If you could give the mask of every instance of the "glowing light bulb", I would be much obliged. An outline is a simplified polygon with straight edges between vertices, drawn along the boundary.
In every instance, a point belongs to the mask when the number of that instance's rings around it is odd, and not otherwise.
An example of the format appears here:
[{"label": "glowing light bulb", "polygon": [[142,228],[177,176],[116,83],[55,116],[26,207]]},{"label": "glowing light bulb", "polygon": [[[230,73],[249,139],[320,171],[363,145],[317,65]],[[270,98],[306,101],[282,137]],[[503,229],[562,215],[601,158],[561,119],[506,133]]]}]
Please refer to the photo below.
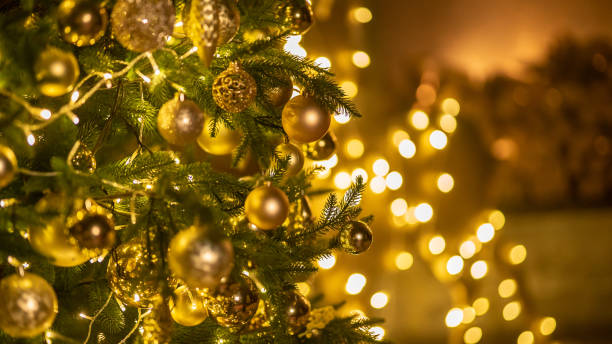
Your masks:
[{"label": "glowing light bulb", "polygon": [[446,265],[447,272],[451,275],[456,275],[458,274],[462,271],[464,264],[463,260],[460,256],[457,255],[450,257],[448,261],[447,262],[447,267]]},{"label": "glowing light bulb", "polygon": [[386,184],[389,189],[394,190],[398,190],[401,186],[403,182],[403,180],[402,176],[399,172],[395,171],[389,173],[386,177]]},{"label": "glowing light bulb", "polygon": [[382,159],[378,159],[373,163],[372,168],[374,173],[378,176],[384,176],[388,173],[390,168],[389,164],[386,160],[381,158]]},{"label": "glowing light bulb", "polygon": [[417,205],[415,209],[415,216],[418,221],[423,223],[427,222],[431,220],[433,216],[433,208],[427,203],[422,203],[418,205]]},{"label": "glowing light bulb", "polygon": [[333,268],[336,262],[336,257],[332,254],[333,255],[325,256],[323,257],[318,260],[318,266],[322,269],[327,270]]},{"label": "glowing light bulb", "polygon": [[50,110],[46,109],[42,109],[40,112],[41,119],[42,118],[46,120],[50,119],[52,116],[52,114]]},{"label": "glowing light bulb", "polygon": [[460,325],[463,319],[463,311],[459,308],[452,308],[447,314],[445,320],[447,327],[452,328],[456,327]]},{"label": "glowing light bulb", "polygon": [[26,139],[28,144],[31,146],[33,146],[34,145],[36,141],[34,135],[32,134],[28,134]]},{"label": "glowing light bulb", "polygon": [[385,307],[387,305],[389,297],[386,293],[381,291],[382,292],[377,292],[373,294],[370,300],[370,303],[373,308],[377,309],[381,309]]},{"label": "glowing light bulb", "polygon": [[355,66],[359,68],[365,68],[369,66],[371,62],[369,55],[366,52],[362,51],[357,51],[353,53],[352,57],[352,61]]},{"label": "glowing light bulb", "polygon": [[432,147],[436,149],[441,150],[445,148],[447,144],[448,140],[448,139],[445,133],[439,130],[435,130],[430,134],[429,139],[429,141]]},{"label": "glowing light bulb", "polygon": [[368,8],[364,7],[360,7],[356,8],[352,11],[353,17],[356,21],[363,24],[367,23],[371,21],[373,17],[372,13]]},{"label": "glowing light bulb", "polygon": [[408,209],[408,205],[405,199],[401,198],[396,198],[391,204],[391,212],[396,216],[402,216],[406,213]]},{"label": "glowing light bulb", "polygon": [[351,139],[347,142],[346,146],[346,150],[347,154],[350,158],[356,159],[359,158],[363,155],[364,151],[364,145],[362,141],[358,139]]},{"label": "glowing light bulb", "polygon": [[482,260],[480,260],[473,263],[470,270],[471,276],[475,279],[480,279],[484,277],[487,273],[488,269],[487,263]]},{"label": "glowing light bulb", "polygon": [[383,176],[376,176],[371,179],[370,183],[370,187],[372,191],[376,194],[379,194],[385,191],[386,187],[386,182]]},{"label": "glowing light bulb", "polygon": [[414,259],[412,255],[408,252],[403,251],[405,252],[401,252],[396,256],[395,261],[395,263],[396,267],[400,270],[408,270],[413,264]]},{"label": "glowing light bulb", "polygon": [[351,275],[350,275],[345,286],[345,289],[348,294],[355,295],[359,294],[365,286],[367,281],[365,277],[365,276],[359,273],[355,273]]},{"label": "glowing light bulb", "polygon": [[418,111],[413,112],[410,118],[411,123],[414,128],[419,130],[423,130],[427,128],[429,124],[429,119],[428,115],[424,112],[420,110],[416,110]]},{"label": "glowing light bulb", "polygon": [[433,255],[437,255],[442,253],[445,249],[446,244],[445,240],[442,236],[438,235],[430,239],[428,246],[429,250]]},{"label": "glowing light bulb", "polygon": [[478,227],[476,235],[480,242],[485,243],[489,242],[493,239],[495,234],[495,230],[493,226],[489,223],[484,223]]},{"label": "glowing light bulb", "polygon": [[350,187],[351,183],[351,175],[348,173],[343,171],[337,173],[334,178],[334,183],[337,188],[342,189],[347,189]]},{"label": "glowing light bulb", "polygon": [[438,177],[437,182],[437,186],[440,191],[444,193],[448,193],[449,192],[453,189],[454,185],[454,180],[452,176],[451,175],[447,173],[443,173]]}]

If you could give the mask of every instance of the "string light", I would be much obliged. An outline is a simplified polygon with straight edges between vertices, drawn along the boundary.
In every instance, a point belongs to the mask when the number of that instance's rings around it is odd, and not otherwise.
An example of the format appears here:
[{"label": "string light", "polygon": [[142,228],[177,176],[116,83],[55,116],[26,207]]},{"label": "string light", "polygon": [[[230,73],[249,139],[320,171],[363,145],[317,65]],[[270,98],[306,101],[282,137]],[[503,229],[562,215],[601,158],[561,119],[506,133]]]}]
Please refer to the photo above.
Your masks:
[{"label": "string light", "polygon": [[348,294],[355,295],[359,294],[363,289],[365,286],[367,281],[365,276],[363,274],[357,273],[352,273],[354,274],[350,275],[345,286],[345,289]]},{"label": "string light", "polygon": [[47,109],[42,109],[40,112],[40,117],[46,120],[50,119],[52,116],[51,111]]},{"label": "string light", "polygon": [[468,240],[463,242],[460,246],[459,250],[460,254],[464,259],[468,259],[472,257],[476,252],[476,246],[474,242],[470,240]]},{"label": "string light", "polygon": [[490,304],[489,303],[488,299],[483,297],[480,297],[475,300],[472,305],[477,315],[480,316],[484,315],[489,309]]},{"label": "string light", "polygon": [[398,253],[395,259],[395,263],[396,267],[400,270],[408,270],[413,264],[414,259],[412,255],[408,252],[403,251],[405,252],[402,252]]},{"label": "string light", "polygon": [[428,127],[429,123],[429,119],[428,115],[424,112],[420,110],[416,110],[418,111],[413,112],[410,118],[410,122],[414,128],[420,130],[424,130]]},{"label": "string light", "polygon": [[464,315],[462,323],[464,324],[468,324],[474,321],[476,317],[476,312],[473,307],[471,307],[467,306],[469,307],[464,307],[463,310]]},{"label": "string light", "polygon": [[464,334],[464,342],[467,344],[475,344],[479,342],[482,338],[483,334],[482,329],[479,327],[470,327]]},{"label": "string light", "polygon": [[516,301],[512,301],[504,306],[502,313],[504,320],[509,321],[511,321],[515,319],[519,316],[521,312],[521,308],[522,308],[520,303]]},{"label": "string light", "polygon": [[438,177],[437,182],[437,186],[440,191],[444,193],[448,193],[449,192],[453,189],[454,185],[454,180],[452,176],[447,173],[443,173]]},{"label": "string light", "polygon": [[385,191],[386,187],[386,182],[384,177],[380,176],[374,176],[370,182],[370,187],[372,191],[376,194],[379,194]]},{"label": "string light", "polygon": [[396,130],[392,135],[392,141],[394,146],[399,147],[400,143],[404,140],[406,140],[410,138],[409,134],[406,131],[402,130]]},{"label": "string light", "polygon": [[376,340],[380,340],[379,341],[383,339],[385,334],[385,330],[382,327],[378,326],[374,326],[369,329],[369,332],[374,336]]},{"label": "string light", "polygon": [[384,292],[380,291],[373,294],[370,300],[370,303],[373,308],[377,309],[381,309],[385,307],[387,305],[389,298],[388,294]]},{"label": "string light", "polygon": [[323,57],[319,57],[314,60],[314,64],[321,68],[327,69],[331,68],[331,62],[329,59],[329,58],[322,56]]},{"label": "string light", "polygon": [[431,220],[433,216],[433,208],[427,203],[421,203],[415,207],[415,215],[416,219],[420,222],[425,223]]},{"label": "string light", "polygon": [[352,81],[347,81],[340,82],[340,86],[348,98],[354,98],[358,93],[358,86]]},{"label": "string light", "polygon": [[358,139],[351,139],[347,141],[346,148],[346,152],[349,157],[355,159],[360,158],[364,153],[364,145],[362,141]]},{"label": "string light", "polygon": [[505,217],[503,213],[501,211],[497,210],[492,210],[488,217],[488,222],[491,223],[496,230],[499,230],[503,228],[505,223]]},{"label": "string light", "polygon": [[353,10],[352,15],[353,13],[353,18],[359,23],[360,23],[364,24],[369,22],[372,20],[373,16],[371,12],[368,8],[364,7],[358,7]]},{"label": "string light", "polygon": [[401,156],[407,159],[410,159],[414,157],[416,153],[416,146],[413,141],[409,139],[405,139],[400,142],[398,149]]},{"label": "string light", "polygon": [[480,225],[477,230],[477,237],[481,243],[485,243],[489,242],[493,239],[495,234],[495,230],[493,226],[489,223],[485,223],[481,225]]},{"label": "string light", "polygon": [[395,171],[389,173],[386,177],[386,183],[387,187],[391,190],[398,190],[401,186],[403,182],[403,180],[402,176],[399,172]]},{"label": "string light", "polygon": [[354,183],[358,177],[361,177],[364,183],[367,183],[368,179],[368,174],[366,170],[362,168],[357,168],[352,171],[351,176]]},{"label": "string light", "polygon": [[520,264],[521,263],[526,259],[527,253],[525,246],[521,245],[517,245],[513,247],[512,247],[509,253],[509,260],[511,264],[516,265]]},{"label": "string light", "polygon": [[453,328],[458,326],[462,323],[463,319],[463,311],[459,308],[452,308],[447,314],[445,320],[446,326],[450,328]]},{"label": "string light", "polygon": [[448,133],[452,133],[456,130],[457,126],[457,121],[455,117],[449,114],[445,114],[440,117],[439,121],[439,125],[442,130]]},{"label": "string light", "polygon": [[334,182],[335,186],[339,189],[347,189],[350,187],[351,183],[351,175],[348,173],[344,171],[337,173],[334,178]]},{"label": "string light", "polygon": [[498,292],[501,298],[508,298],[514,295],[517,289],[517,284],[515,280],[513,279],[507,279],[500,282],[500,283],[498,287]]},{"label": "string light", "polygon": [[436,149],[441,150],[445,148],[447,144],[448,140],[448,139],[445,133],[439,130],[435,130],[430,134],[429,139],[429,141],[432,147]]},{"label": "string light", "polygon": [[318,265],[321,269],[328,270],[332,268],[336,263],[336,259],[335,255],[332,254],[327,256],[322,257],[317,261]]},{"label": "string light", "polygon": [[355,66],[359,68],[365,68],[369,66],[371,62],[369,55],[366,52],[362,51],[355,51],[352,56],[352,61]]},{"label": "string light", "polygon": [[396,216],[402,216],[406,213],[408,209],[408,205],[405,199],[401,198],[396,198],[391,204],[391,212]]},{"label": "string light", "polygon": [[446,268],[449,274],[451,275],[455,275],[459,274],[462,270],[464,265],[463,259],[460,256],[456,255],[451,257],[450,257],[448,261],[447,262]]},{"label": "string light", "polygon": [[540,322],[539,329],[541,334],[545,336],[549,336],[550,335],[555,331],[556,327],[556,320],[552,317],[544,317]]},{"label": "string light", "polygon": [[535,339],[532,331],[524,331],[518,336],[517,340],[517,344],[533,344]]},{"label": "string light", "polygon": [[452,98],[447,98],[442,101],[441,105],[442,111],[448,114],[455,116],[459,114],[460,110],[460,105],[458,101],[456,99]]},{"label": "string light", "polygon": [[378,159],[373,163],[372,168],[373,172],[378,176],[385,176],[389,171],[390,167],[388,162],[384,159],[380,158],[381,159]]},{"label": "string light", "polygon": [[475,279],[482,279],[487,273],[488,267],[486,262],[482,260],[480,260],[473,263],[470,270],[471,276]]},{"label": "string light", "polygon": [[[341,124],[345,124],[349,122],[350,120],[350,116],[346,113],[335,113],[334,115],[334,119],[337,123]],[[299,93],[298,94],[299,96]]]}]

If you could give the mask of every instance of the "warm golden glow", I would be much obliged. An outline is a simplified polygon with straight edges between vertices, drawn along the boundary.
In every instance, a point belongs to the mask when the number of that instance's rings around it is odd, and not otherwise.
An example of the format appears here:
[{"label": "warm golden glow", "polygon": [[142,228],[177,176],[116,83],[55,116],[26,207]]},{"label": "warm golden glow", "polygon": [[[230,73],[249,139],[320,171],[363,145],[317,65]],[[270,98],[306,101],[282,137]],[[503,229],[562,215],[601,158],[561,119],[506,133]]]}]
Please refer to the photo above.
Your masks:
[{"label": "warm golden glow", "polygon": [[408,205],[405,199],[401,198],[396,198],[391,204],[391,212],[396,216],[402,216],[406,213],[408,209]]},{"label": "warm golden glow", "polygon": [[463,311],[459,308],[452,308],[447,314],[445,320],[447,327],[452,328],[459,326],[463,320]]},{"label": "warm golden glow", "polygon": [[394,190],[398,190],[401,186],[403,182],[403,180],[402,176],[399,172],[395,171],[389,173],[386,177],[386,184],[389,189]]},{"label": "warm golden glow", "polygon": [[445,113],[455,116],[459,114],[460,110],[460,105],[458,101],[452,98],[447,98],[443,100],[442,105],[442,111]]},{"label": "warm golden glow", "polygon": [[395,147],[399,146],[402,141],[410,138],[409,134],[406,131],[402,130],[397,130],[393,133],[392,137],[392,141]]},{"label": "warm golden glow", "polygon": [[448,139],[445,133],[439,130],[435,130],[430,134],[429,139],[429,141],[432,147],[436,149],[441,150],[445,148],[447,144],[448,140]]},{"label": "warm golden glow", "polygon": [[376,309],[380,309],[384,308],[387,304],[389,299],[388,295],[384,292],[380,291],[373,294],[370,300],[370,303],[372,307]]},{"label": "warm golden glow", "polygon": [[427,128],[429,124],[429,119],[428,115],[424,112],[420,110],[416,110],[418,111],[413,112],[411,116],[410,117],[410,122],[414,128],[419,130],[423,130]]},{"label": "warm golden glow", "polygon": [[360,7],[356,8],[352,11],[353,17],[356,21],[363,24],[366,23],[370,22],[373,18],[372,13],[368,8],[364,7]]},{"label": "warm golden glow", "polygon": [[368,176],[369,178],[367,171],[361,168],[357,168],[352,171],[351,175],[353,182],[355,182],[358,176],[359,178],[360,176],[365,184],[368,180]]},{"label": "warm golden glow", "polygon": [[489,302],[487,298],[482,297],[477,299],[473,302],[473,307],[476,312],[476,315],[481,316],[485,314],[489,309]]},{"label": "warm golden glow", "polygon": [[475,279],[480,279],[484,277],[487,273],[488,269],[487,263],[482,260],[480,260],[473,263],[470,270],[471,276]]},{"label": "warm golden glow", "polygon": [[418,221],[424,223],[430,221],[433,216],[433,208],[427,203],[422,203],[418,205],[417,205],[415,209],[415,216]]},{"label": "warm golden glow", "polygon": [[551,334],[555,331],[556,327],[556,320],[552,317],[544,317],[540,322],[539,329],[541,334],[545,336],[547,336]]},{"label": "warm golden glow", "polygon": [[373,163],[372,168],[373,172],[378,176],[384,176],[388,173],[390,168],[389,164],[386,160],[381,158],[382,159],[378,159]]},{"label": "warm golden glow", "polygon": [[405,139],[400,142],[400,143],[398,147],[399,152],[401,156],[407,159],[413,158],[415,156],[416,152],[416,146],[413,141],[409,139]]},{"label": "warm golden glow", "polygon": [[477,327],[470,327],[464,334],[464,340],[465,344],[475,344],[479,342],[482,338],[483,333],[481,328]]},{"label": "warm golden glow", "polygon": [[350,275],[345,286],[345,289],[348,294],[355,295],[359,294],[365,286],[367,281],[365,277],[365,276],[359,273],[355,273],[351,275]]},{"label": "warm golden glow", "polygon": [[369,329],[369,332],[374,336],[376,340],[380,340],[379,341],[383,339],[385,334],[385,330],[382,327],[378,326],[374,326]]},{"label": "warm golden glow", "polygon": [[437,182],[437,186],[440,191],[444,193],[448,193],[449,192],[453,189],[454,185],[454,180],[452,176],[451,175],[447,173],[443,173],[438,177]]},{"label": "warm golden glow", "polygon": [[309,285],[308,284],[304,282],[301,282],[296,284],[298,290],[301,295],[306,296],[309,294],[311,289]]},{"label": "warm golden glow", "polygon": [[359,158],[363,155],[364,151],[364,145],[362,141],[358,139],[352,139],[347,142],[346,147],[346,152],[349,157],[355,159]]},{"label": "warm golden glow", "polygon": [[337,173],[334,178],[334,182],[335,186],[339,189],[348,189],[350,186],[352,181],[351,176],[348,172],[343,171]]},{"label": "warm golden glow", "polygon": [[533,332],[529,331],[523,331],[519,336],[517,340],[517,344],[533,344],[535,339],[534,336]]},{"label": "warm golden glow", "polygon": [[436,255],[440,254],[444,251],[446,244],[445,240],[442,236],[438,235],[431,238],[428,244],[429,251],[433,254]]},{"label": "warm golden glow", "polygon": [[499,230],[503,228],[505,224],[505,218],[504,214],[500,211],[498,210],[494,210],[489,214],[488,219],[489,223],[491,223],[496,230]]},{"label": "warm golden glow", "polygon": [[493,239],[495,234],[495,230],[493,226],[489,223],[485,223],[481,225],[480,225],[477,230],[477,237],[481,243],[485,243],[489,242]]},{"label": "warm golden glow", "polygon": [[463,242],[460,246],[459,250],[460,254],[464,259],[468,259],[472,257],[473,257],[476,252],[476,246],[474,242],[470,240],[468,240]]},{"label": "warm golden glow", "polygon": [[349,122],[351,118],[350,117],[347,113],[342,112],[340,113],[335,113],[334,115],[334,119],[337,123],[341,124],[345,124]]},{"label": "warm golden glow", "polygon": [[374,176],[370,182],[370,186],[371,190],[376,194],[379,194],[385,191],[386,187],[386,182],[383,176]]},{"label": "warm golden glow", "polygon": [[476,312],[474,308],[472,307],[466,307],[462,309],[464,314],[462,323],[463,322],[464,324],[468,324],[474,321],[476,317]]},{"label": "warm golden glow", "polygon": [[335,265],[336,261],[336,257],[332,254],[333,255],[326,256],[319,259],[317,263],[320,268],[326,270],[330,269]]},{"label": "warm golden glow", "polygon": [[328,69],[331,68],[331,62],[329,59],[329,58],[322,56],[323,57],[319,57],[314,60],[314,64],[319,66],[319,67]]},{"label": "warm golden glow", "polygon": [[505,305],[503,309],[502,313],[504,320],[509,321],[511,321],[517,318],[520,314],[522,309],[521,305],[518,301],[514,301]]},{"label": "warm golden glow", "polygon": [[506,279],[499,283],[498,290],[499,295],[503,298],[508,298],[512,296],[516,293],[517,289],[517,284],[515,280],[513,279]]},{"label": "warm golden glow", "polygon": [[457,121],[455,117],[449,114],[445,114],[440,117],[439,122],[440,128],[444,131],[448,133],[452,133],[456,130],[457,126]]},{"label": "warm golden glow", "polygon": [[509,260],[511,264],[516,265],[520,264],[521,263],[525,260],[527,255],[527,251],[524,245],[517,245],[513,247],[512,247],[509,253]]},{"label": "warm golden glow", "polygon": [[463,259],[460,256],[456,255],[451,257],[450,257],[447,263],[446,269],[450,275],[455,275],[459,274],[462,270],[464,265]]},{"label": "warm golden glow", "polygon": [[352,61],[355,66],[359,68],[365,68],[369,66],[371,62],[369,55],[366,52],[362,51],[357,51],[353,53],[352,57]]},{"label": "warm golden glow", "polygon": [[356,83],[347,80],[340,83],[340,86],[345,93],[347,97],[352,98],[353,98],[357,95],[358,91],[358,87]]},{"label": "warm golden glow", "polygon": [[396,267],[400,270],[408,270],[413,264],[414,260],[412,254],[408,253],[410,252],[401,252],[396,256],[395,261],[395,263]]}]

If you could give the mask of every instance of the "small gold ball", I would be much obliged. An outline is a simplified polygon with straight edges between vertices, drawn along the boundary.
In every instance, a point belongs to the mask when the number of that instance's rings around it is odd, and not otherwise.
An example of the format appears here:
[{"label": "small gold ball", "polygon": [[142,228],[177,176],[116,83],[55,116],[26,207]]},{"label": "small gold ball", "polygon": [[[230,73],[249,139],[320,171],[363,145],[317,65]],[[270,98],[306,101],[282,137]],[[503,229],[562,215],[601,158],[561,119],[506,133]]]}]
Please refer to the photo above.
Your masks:
[{"label": "small gold ball", "polygon": [[35,75],[40,92],[45,96],[54,97],[64,95],[72,90],[79,76],[79,67],[76,58],[72,53],[64,51],[54,47],[49,47],[43,51],[36,61],[34,68]]},{"label": "small gold ball", "polygon": [[331,122],[331,115],[325,110],[311,97],[303,95],[299,95],[291,99],[285,106],[282,112],[282,125],[289,138],[300,143],[309,143],[321,139],[329,129]]},{"label": "small gold ball", "polygon": [[293,83],[289,77],[284,77],[282,82],[275,86],[267,90],[266,94],[271,104],[276,108],[281,108],[290,100],[293,93]]},{"label": "small gold ball", "polygon": [[323,136],[320,140],[310,143],[307,147],[306,152],[307,157],[313,160],[319,161],[329,159],[335,153],[337,145],[337,141],[335,135],[330,131]]},{"label": "small gold ball", "polygon": [[141,323],[143,344],[169,344],[171,340],[174,327],[174,323],[172,320],[171,313],[168,306],[165,302],[158,301],[151,310],[150,314],[142,319],[142,325]]},{"label": "small gold ball", "polygon": [[224,110],[230,112],[235,113],[242,112],[254,102],[257,92],[257,86],[255,81],[252,76],[247,73],[238,63],[232,62],[227,69],[217,76],[213,82],[213,87],[212,92],[215,103]]},{"label": "small gold ball", "polygon": [[130,50],[138,52],[144,52],[154,50],[162,47],[166,42],[167,37],[172,34],[175,20],[175,8],[171,0],[118,0],[114,6],[111,15],[112,32],[119,43]]},{"label": "small gold ball", "polygon": [[340,242],[343,249],[349,253],[354,254],[358,254],[363,252],[367,250],[370,246],[372,242],[373,235],[371,230],[367,224],[361,221],[352,221],[348,226],[341,231],[340,238]]},{"label": "small gold ball", "polygon": [[258,309],[259,299],[259,292],[254,282],[248,277],[241,275],[238,280],[231,280],[221,283],[215,290],[212,295],[205,294],[206,305],[209,310],[212,317],[214,317],[218,324],[227,327],[243,326],[249,323],[249,322]]},{"label": "small gold ball", "polygon": [[158,131],[167,142],[173,145],[180,146],[184,146],[196,140],[204,128],[204,116],[201,110],[193,101],[185,99],[181,101],[181,97],[175,97],[167,102],[160,108],[157,120]]},{"label": "small gold ball", "polygon": [[311,6],[308,2],[304,1],[303,4],[292,5],[286,6],[286,17],[291,30],[291,33],[295,35],[303,35],[311,28],[314,23],[314,13]]},{"label": "small gold ball", "polygon": [[68,220],[67,224],[70,235],[75,239],[78,245],[91,259],[105,254],[115,245],[116,235],[112,214],[107,211],[96,203],[89,199],[84,201],[84,206],[73,214]]},{"label": "small gold ball", "polygon": [[289,143],[284,143],[277,146],[275,150],[278,155],[282,158],[290,157],[289,159],[286,172],[286,176],[293,176],[297,174],[302,170],[304,163],[304,159],[302,151],[294,145]]},{"label": "small gold ball", "polygon": [[208,129],[213,118],[207,118],[202,132],[197,140],[198,145],[206,152],[213,155],[226,155],[231,154],[234,149],[241,143],[241,136],[239,131],[228,128],[222,124],[218,125],[218,129],[215,137],[211,137]]},{"label": "small gold ball", "polygon": [[169,299],[169,306],[173,320],[181,325],[190,327],[200,325],[208,316],[208,312],[204,304],[204,300],[200,294],[196,292],[192,292],[185,286],[181,286],[174,291],[174,297]]},{"label": "small gold ball", "polygon": [[286,312],[287,320],[291,334],[296,334],[301,332],[305,329],[308,322],[308,317],[310,312],[311,306],[309,301],[303,296],[295,291],[293,291],[288,293],[287,307]]},{"label": "small gold ball", "polygon": [[94,2],[89,0],[65,0],[59,5],[57,14],[60,33],[63,35],[64,40],[77,46],[93,45],[98,39],[104,35],[107,26],[108,16],[105,8]]},{"label": "small gold ball", "polygon": [[85,146],[86,145],[81,144],[71,160],[72,165],[74,169],[79,171],[91,173],[95,172],[97,166],[97,162],[93,153],[90,149]]},{"label": "small gold ball", "polygon": [[287,196],[283,191],[276,187],[271,185],[263,185],[251,191],[247,197],[245,204],[245,213],[250,223],[263,230],[271,230],[281,225],[287,217],[289,212],[289,201]]},{"label": "small gold ball", "polygon": [[4,187],[11,183],[14,177],[17,172],[18,167],[17,163],[17,159],[13,151],[8,147],[4,145],[0,144],[0,188]]}]

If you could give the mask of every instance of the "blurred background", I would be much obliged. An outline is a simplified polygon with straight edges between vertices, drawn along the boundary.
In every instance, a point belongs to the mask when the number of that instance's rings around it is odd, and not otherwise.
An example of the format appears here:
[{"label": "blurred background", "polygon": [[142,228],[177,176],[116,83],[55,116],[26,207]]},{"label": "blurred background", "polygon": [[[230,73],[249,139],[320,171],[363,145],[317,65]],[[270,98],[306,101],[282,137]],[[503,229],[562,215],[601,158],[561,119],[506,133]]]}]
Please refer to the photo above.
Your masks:
[{"label": "blurred background", "polygon": [[[320,260],[322,271],[315,279],[299,285],[311,298],[323,293],[326,302],[345,302],[340,311],[387,319],[376,331],[380,336],[398,343],[612,343],[612,207],[612,67],[612,5],[611,1],[441,0],[420,1],[312,0],[318,22],[304,38],[294,36],[284,47],[297,55],[307,55],[336,74],[345,90],[356,102],[365,118],[351,120],[337,113],[332,129],[337,139],[334,154],[310,163],[326,167],[315,184],[320,188],[346,189],[358,174],[367,179],[368,188],[363,201],[364,214],[374,214],[374,241],[368,252],[358,256],[340,255]],[[324,200],[311,197],[316,211]]]}]

